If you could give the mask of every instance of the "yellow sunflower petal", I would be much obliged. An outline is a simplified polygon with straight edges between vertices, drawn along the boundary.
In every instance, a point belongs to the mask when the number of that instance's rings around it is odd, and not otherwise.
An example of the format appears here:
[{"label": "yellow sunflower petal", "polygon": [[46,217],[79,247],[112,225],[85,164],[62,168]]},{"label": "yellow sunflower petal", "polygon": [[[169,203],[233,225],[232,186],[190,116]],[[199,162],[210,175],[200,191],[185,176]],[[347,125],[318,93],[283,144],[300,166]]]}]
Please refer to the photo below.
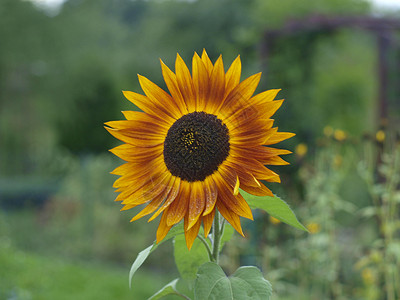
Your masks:
[{"label": "yellow sunflower petal", "polygon": [[[187,230],[185,232],[185,236],[187,247],[190,250],[193,244],[193,243],[197,236],[200,228],[201,222],[201,217],[194,225]],[[186,222],[186,219],[185,220]]]},{"label": "yellow sunflower petal", "polygon": [[212,114],[215,114],[217,109],[223,104],[223,100],[225,91],[225,73],[222,59],[221,55],[216,62],[210,76],[210,92],[209,97],[207,100],[205,111]]},{"label": "yellow sunflower petal", "polygon": [[157,101],[162,101],[161,105],[164,105],[164,111],[170,115],[175,119],[180,118],[181,112],[176,104],[172,99],[169,94],[168,94],[162,89],[152,82],[145,77],[138,75],[139,82],[143,90],[148,98],[152,100],[153,103],[157,103]]},{"label": "yellow sunflower petal", "polygon": [[233,195],[236,195],[234,196],[238,195],[239,191],[240,181],[238,176],[236,176],[236,181],[233,192]]},{"label": "yellow sunflower petal", "polygon": [[160,221],[156,235],[156,239],[157,243],[161,242],[165,237],[168,233],[172,226],[168,226],[166,221],[167,217],[166,218],[168,211],[167,209],[163,214],[160,220]]},{"label": "yellow sunflower petal", "polygon": [[117,130],[112,128],[106,127],[105,127],[107,131],[111,134],[116,138],[126,143],[137,146],[153,147],[164,144],[163,143],[165,138],[161,135],[148,136],[140,135],[136,133],[132,132]]},{"label": "yellow sunflower petal", "polygon": [[189,200],[190,194],[190,190],[189,183],[181,180],[180,193],[170,205],[168,211],[167,220],[167,224],[168,226],[172,226],[180,222],[184,217],[187,211],[188,207]]},{"label": "yellow sunflower petal", "polygon": [[142,217],[152,213],[156,210],[165,199],[167,195],[168,195],[172,188],[172,186],[168,183],[174,180],[173,179],[172,176],[169,180],[169,182],[165,182],[166,185],[164,186],[158,195],[154,196],[150,203],[138,214],[133,218],[131,219],[131,223],[132,222]]},{"label": "yellow sunflower petal", "polygon": [[241,189],[248,193],[258,196],[274,196],[273,194],[264,184],[260,183],[260,186],[256,187],[243,184],[241,185]]},{"label": "yellow sunflower petal", "polygon": [[200,182],[196,182],[191,185],[191,192],[189,200],[188,221],[188,228],[186,229],[189,229],[198,222],[198,220],[203,212],[205,207],[205,193],[203,185],[205,185],[204,184]]},{"label": "yellow sunflower petal", "polygon": [[[159,118],[155,116],[152,116],[143,112],[137,111],[122,111],[123,114],[128,121],[137,121],[146,123],[149,126],[154,127],[160,130],[167,132],[170,127],[170,124]],[[131,123],[127,122],[129,123],[123,123],[131,126],[135,123]],[[106,126],[109,123],[105,123]],[[109,126],[112,127],[114,126]]]},{"label": "yellow sunflower petal", "polygon": [[256,74],[251,76],[243,81],[232,90],[228,95],[225,100],[222,104],[217,112],[221,111],[221,114],[225,116],[229,116],[239,108],[247,104],[250,98],[253,94],[257,87],[260,81],[261,73]]},{"label": "yellow sunflower petal", "polygon": [[205,179],[205,185],[204,183],[205,193],[205,208],[203,214],[203,216],[210,214],[214,209],[217,200],[218,192],[217,188],[212,176],[209,176],[209,177]]},{"label": "yellow sunflower petal", "polygon": [[241,75],[241,63],[240,56],[238,56],[233,62],[228,70],[226,74],[226,79],[225,84],[226,82],[225,91],[225,97],[231,92],[233,88],[234,88],[239,84]]},{"label": "yellow sunflower petal", "polygon": [[201,58],[210,76],[211,74],[211,73],[213,69],[213,65],[211,61],[208,56],[208,55],[204,48],[202,54]]},{"label": "yellow sunflower petal", "polygon": [[149,98],[143,95],[134,92],[128,91],[123,91],[124,96],[144,112],[150,115],[159,117],[160,120],[164,120],[167,124],[171,124],[175,121],[174,120],[170,115],[166,113],[164,109],[162,109],[161,104],[155,104],[150,101]]},{"label": "yellow sunflower petal", "polygon": [[210,83],[208,72],[203,62],[199,56],[195,53],[192,63],[192,67],[193,81],[194,86],[196,95],[196,111],[202,111],[204,110],[209,97]]},{"label": "yellow sunflower petal", "polygon": [[[247,203],[244,199],[240,194],[234,195],[231,188],[224,180],[221,176],[216,182],[219,192],[219,202],[223,202],[225,206],[229,209],[234,213],[238,215],[252,220],[253,218],[251,210]],[[217,205],[218,207],[218,202]]]},{"label": "yellow sunflower petal", "polygon": [[207,239],[207,237],[212,227],[214,219],[215,213],[216,210],[214,208],[210,213],[202,217],[204,229],[204,235]]},{"label": "yellow sunflower petal", "polygon": [[278,143],[282,141],[290,138],[296,135],[294,133],[284,132],[276,132],[275,134],[270,136],[266,141],[264,141],[263,145],[270,145]]},{"label": "yellow sunflower petal", "polygon": [[175,66],[176,76],[179,89],[183,97],[188,109],[188,113],[195,111],[196,93],[195,95],[194,87],[191,75],[187,67],[182,58],[178,54],[176,59]]},{"label": "yellow sunflower petal", "polygon": [[123,144],[121,145],[109,150],[111,152],[122,159],[126,161],[135,161],[139,163],[146,161],[152,161],[163,154],[163,148],[161,147],[144,148],[138,147],[132,147],[132,145],[127,144]]},{"label": "yellow sunflower petal", "polygon": [[217,208],[218,210],[221,214],[234,228],[237,232],[243,236],[244,236],[243,230],[242,230],[240,222],[240,219],[238,215],[225,206],[225,205],[222,201],[218,201],[217,204]]},{"label": "yellow sunflower petal", "polygon": [[153,216],[149,219],[149,222],[153,220],[171,204],[175,199],[178,195],[180,190],[180,185],[181,181],[179,177],[173,177],[173,182],[169,183],[171,184],[171,189],[165,200],[164,204],[159,208],[157,212],[155,212]]},{"label": "yellow sunflower petal", "polygon": [[160,60],[161,64],[163,77],[166,84],[171,94],[173,99],[176,103],[181,112],[181,115],[187,114],[188,110],[184,99],[180,90],[177,82],[176,75]]}]

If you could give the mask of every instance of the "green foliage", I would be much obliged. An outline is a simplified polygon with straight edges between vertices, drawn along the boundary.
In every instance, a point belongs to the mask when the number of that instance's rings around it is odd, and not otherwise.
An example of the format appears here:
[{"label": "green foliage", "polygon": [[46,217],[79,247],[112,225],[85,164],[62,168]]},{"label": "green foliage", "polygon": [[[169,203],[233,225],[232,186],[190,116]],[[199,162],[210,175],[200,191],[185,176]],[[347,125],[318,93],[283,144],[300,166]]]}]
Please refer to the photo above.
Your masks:
[{"label": "green foliage", "polygon": [[150,246],[140,252],[132,265],[129,274],[129,286],[131,287],[132,278],[135,273],[138,269],[144,262],[147,258],[159,245],[168,240],[184,233],[183,227],[183,223],[178,225],[174,226],[169,232],[165,238],[158,245],[156,241]]},{"label": "green foliage", "polygon": [[165,296],[173,294],[179,295],[180,293],[177,291],[176,286],[178,279],[175,279],[166,285],[160,290],[155,294],[148,299],[149,300],[155,300],[163,298]]},{"label": "green foliage", "polygon": [[272,216],[285,223],[301,230],[308,231],[297,219],[295,215],[286,202],[275,196],[273,197],[266,196],[262,197],[255,196],[245,192],[241,191],[242,196],[244,197],[251,208],[255,208],[264,210]]},{"label": "green foliage", "polygon": [[215,299],[227,300],[230,299],[263,299],[267,300],[270,299],[272,292],[272,288],[269,282],[265,280],[260,271],[254,267],[240,267],[232,276],[227,277],[219,265],[215,263],[209,262],[200,267],[197,278],[195,283],[194,292],[196,300]]},{"label": "green foliage", "polygon": [[301,1],[291,0],[280,1],[276,0],[262,1],[264,0],[254,0],[254,6],[258,9],[254,10],[256,20],[265,26],[275,28],[282,26],[286,20],[294,18],[301,18],[311,14],[326,15],[357,15],[370,12],[370,2],[363,0],[332,0],[328,1],[310,0]]},{"label": "green foliage", "polygon": [[190,284],[196,277],[197,272],[200,266],[202,265],[210,259],[205,247],[199,239],[196,239],[190,251],[187,248],[184,235],[174,237],[174,253],[175,263],[182,279],[187,280]]},{"label": "green foliage", "polygon": [[[213,223],[213,232],[208,240],[201,236],[203,230],[200,230],[198,238],[194,242],[190,251],[187,247],[182,224],[174,226],[163,241],[174,238],[174,252],[175,262],[182,278],[191,291],[194,283],[194,299],[214,299],[218,298],[225,299],[269,299],[272,292],[271,284],[265,279],[260,271],[254,267],[241,267],[234,274],[228,278],[224,273],[218,263],[219,252],[221,251],[225,242],[232,238],[233,228],[228,225],[224,230],[224,221],[220,224],[218,211]],[[264,197],[256,200],[253,196],[242,191],[246,199],[251,207],[265,210],[277,218],[297,228],[307,231],[305,227],[299,223],[296,217],[285,202],[276,197]],[[157,246],[156,241],[153,244],[139,253],[131,268],[129,276],[129,284],[133,275]],[[176,280],[168,284],[153,296],[157,299],[170,294],[179,295],[186,299],[190,299],[185,295],[179,293],[176,288]]]},{"label": "green foliage", "polygon": [[97,263],[70,261],[54,257],[35,254],[18,250],[8,244],[4,238],[0,237],[0,299],[18,299],[22,300],[35,299],[56,299],[65,300],[73,298],[78,300],[97,299],[101,300],[118,299],[145,299],[152,292],[157,281],[168,279],[157,274],[152,274],[144,271],[135,278],[138,286],[135,290],[129,290],[126,281],[126,267],[118,267]]},{"label": "green foliage", "polygon": [[[391,300],[396,299],[400,296],[400,288],[398,284],[398,279],[400,276],[400,241],[398,233],[400,233],[400,223],[399,219],[400,207],[400,192],[399,188],[400,178],[400,145],[390,137],[376,145],[364,144],[365,156],[358,166],[359,173],[365,181],[372,200],[371,205],[363,208],[359,212],[362,217],[369,221],[376,220],[376,226],[379,236],[370,247],[370,252],[359,259],[355,267],[360,270],[364,285],[366,286],[365,295],[366,299],[377,299],[384,297]],[[386,132],[387,136],[392,132]],[[383,284],[384,288],[380,288]]]}]

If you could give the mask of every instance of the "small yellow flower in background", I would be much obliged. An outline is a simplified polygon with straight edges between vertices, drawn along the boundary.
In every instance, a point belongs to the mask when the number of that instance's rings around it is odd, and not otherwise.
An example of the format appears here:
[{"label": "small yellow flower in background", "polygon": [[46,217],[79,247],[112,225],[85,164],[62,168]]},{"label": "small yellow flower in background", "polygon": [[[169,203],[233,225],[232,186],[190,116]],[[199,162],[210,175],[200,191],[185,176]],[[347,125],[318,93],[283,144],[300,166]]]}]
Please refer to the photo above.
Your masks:
[{"label": "small yellow flower in background", "polygon": [[269,220],[272,224],[276,225],[282,222],[278,219],[272,216],[269,216]]},{"label": "small yellow flower in background", "polygon": [[339,167],[341,166],[343,161],[343,157],[341,155],[337,154],[336,154],[333,159],[333,163],[334,167],[338,168]]},{"label": "small yellow flower in background", "polygon": [[369,268],[364,268],[361,273],[362,278],[364,283],[367,285],[369,285],[375,282],[376,278],[374,272]]},{"label": "small yellow flower in background", "polygon": [[300,158],[305,156],[308,150],[308,148],[306,144],[302,143],[299,144],[295,147],[295,151],[296,155],[300,157]]},{"label": "small yellow flower in background", "polygon": [[310,223],[306,226],[307,228],[311,234],[315,234],[319,232],[320,232],[321,227],[320,226],[318,223]]},{"label": "small yellow flower in background", "polygon": [[386,137],[385,132],[383,130],[379,130],[378,132],[377,130],[376,136],[376,140],[381,143],[384,142],[384,141]]},{"label": "small yellow flower in background", "polygon": [[325,126],[323,130],[324,135],[327,137],[331,137],[334,131],[332,127],[328,125],[329,126]]},{"label": "small yellow flower in background", "polygon": [[211,230],[216,210],[243,236],[240,217],[253,219],[251,209],[240,193],[240,189],[257,196],[273,196],[272,192],[260,181],[280,182],[280,176],[264,165],[282,165],[289,164],[278,155],[290,154],[288,150],[273,148],[269,146],[294,136],[294,133],[278,132],[278,127],[274,127],[272,116],[282,104],[283,100],[274,100],[279,90],[275,89],[253,95],[260,80],[261,72],[241,81],[241,61],[238,55],[226,73],[221,55],[213,64],[204,50],[201,57],[195,52],[192,62],[192,75],[181,57],[177,55],[174,74],[161,60],[162,72],[169,94],[146,78],[139,75],[139,82],[145,95],[129,91],[124,91],[125,97],[143,111],[123,111],[126,120],[107,122],[107,129],[111,134],[125,143],[110,151],[127,162],[111,173],[122,176],[113,183],[119,193],[115,201],[122,201],[124,211],[140,205],[147,205],[131,221],[139,219],[151,213],[150,221],[161,215],[160,221],[156,236],[157,242],[162,241],[172,227],[183,220],[187,247],[191,248],[202,223],[206,238]]},{"label": "small yellow flower in background", "polygon": [[382,262],[383,258],[383,256],[381,252],[376,250],[375,250],[373,251],[372,251],[370,255],[370,259],[375,263],[378,264]]},{"label": "small yellow flower in background", "polygon": [[335,129],[337,130],[334,130],[334,138],[338,141],[344,141],[347,137],[347,135],[345,131],[339,129]]},{"label": "small yellow flower in background", "polygon": [[362,269],[363,268],[369,264],[370,262],[370,260],[368,256],[364,256],[362,257],[358,260],[354,266],[355,269],[358,270]]}]

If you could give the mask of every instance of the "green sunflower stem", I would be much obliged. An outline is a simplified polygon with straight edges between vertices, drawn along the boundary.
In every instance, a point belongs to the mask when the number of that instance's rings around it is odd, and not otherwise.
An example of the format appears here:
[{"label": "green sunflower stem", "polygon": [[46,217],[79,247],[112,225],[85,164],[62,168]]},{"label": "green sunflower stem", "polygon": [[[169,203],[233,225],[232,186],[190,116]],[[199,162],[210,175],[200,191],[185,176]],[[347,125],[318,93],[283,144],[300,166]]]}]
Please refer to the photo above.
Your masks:
[{"label": "green sunflower stem", "polygon": [[220,213],[217,211],[214,218],[213,229],[212,235],[213,239],[213,243],[212,256],[211,261],[212,261],[218,264],[219,262],[219,256],[220,244],[224,228],[224,223],[221,224],[220,219]]},{"label": "green sunflower stem", "polygon": [[213,256],[211,248],[209,244],[205,238],[201,235],[197,235],[197,239],[198,237],[201,242],[202,242],[205,247],[207,251],[208,256],[211,262],[212,260],[213,262]]}]

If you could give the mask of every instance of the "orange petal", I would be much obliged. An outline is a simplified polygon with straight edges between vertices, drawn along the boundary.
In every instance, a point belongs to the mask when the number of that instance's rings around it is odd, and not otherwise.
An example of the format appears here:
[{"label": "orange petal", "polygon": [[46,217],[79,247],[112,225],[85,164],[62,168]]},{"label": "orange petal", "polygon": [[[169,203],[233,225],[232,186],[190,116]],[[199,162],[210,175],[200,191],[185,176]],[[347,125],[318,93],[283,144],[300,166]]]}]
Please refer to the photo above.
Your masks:
[{"label": "orange petal", "polygon": [[212,227],[214,219],[215,213],[215,209],[213,209],[210,213],[202,217],[203,221],[204,231],[205,238],[206,236],[206,239]]},{"label": "orange petal", "polygon": [[156,239],[157,243],[158,243],[163,240],[168,233],[172,226],[168,226],[166,221],[167,217],[168,211],[167,209],[163,214],[160,220],[160,221],[156,235]]},{"label": "orange petal", "polygon": [[139,82],[143,90],[149,99],[154,103],[160,103],[160,105],[163,105],[163,111],[168,114],[173,118],[178,119],[182,115],[176,103],[172,100],[171,96],[162,89],[152,82],[145,77],[139,75]]},{"label": "orange petal", "polygon": [[208,72],[204,64],[199,56],[195,53],[192,63],[192,70],[193,82],[195,90],[196,96],[196,111],[203,111],[205,107],[209,97],[209,89],[210,82]]},{"label": "orange petal", "polygon": [[217,112],[220,111],[225,117],[229,116],[245,105],[248,105],[249,100],[252,95],[257,87],[261,77],[261,73],[257,73],[244,80],[231,91],[226,98],[223,104]]},{"label": "orange petal", "polygon": [[250,104],[252,105],[256,104],[260,104],[262,105],[272,101],[274,99],[281,89],[272,89],[260,93],[254,96],[250,99]]},{"label": "orange petal", "polygon": [[235,196],[232,191],[231,186],[229,186],[223,178],[218,179],[220,180],[215,180],[218,188],[218,197],[217,206],[219,202],[223,202],[226,207],[236,214],[252,220],[253,218],[251,210],[244,198],[239,194]]},{"label": "orange petal", "polygon": [[137,163],[139,163],[147,161],[151,161],[155,159],[163,154],[163,148],[161,147],[143,148],[135,147],[129,144],[123,144],[116,147],[110,150],[108,150],[125,161],[131,161]]},{"label": "orange petal", "polygon": [[234,227],[237,232],[243,236],[244,236],[241,226],[240,221],[240,217],[232,211],[226,207],[224,203],[221,201],[217,201],[217,208],[218,210],[225,219]]},{"label": "orange petal", "polygon": [[150,147],[154,147],[163,144],[163,143],[165,139],[166,138],[161,135],[140,135],[136,133],[127,131],[116,130],[112,128],[106,127],[105,128],[106,130],[116,138],[124,142],[135,146]]},{"label": "orange petal", "polygon": [[123,114],[128,121],[138,121],[143,122],[147,124],[151,124],[151,126],[154,126],[162,128],[164,130],[168,131],[171,125],[163,120],[162,120],[156,116],[153,116],[143,112],[139,111],[122,111]]},{"label": "orange petal", "polygon": [[154,197],[148,205],[138,214],[133,218],[131,219],[131,223],[132,222],[155,211],[165,199],[165,198],[171,190],[172,186],[168,185],[171,183],[172,177],[171,177],[168,183],[165,187],[158,195]]},{"label": "orange petal", "polygon": [[246,171],[244,168],[239,165],[235,164],[228,160],[221,166],[220,165],[220,169],[222,172],[226,168],[226,172],[230,173],[235,174],[239,177],[240,183],[239,188],[242,184],[246,184],[252,186],[258,186],[258,183],[255,181],[254,176],[252,176],[250,172]]},{"label": "orange petal", "polygon": [[241,189],[250,194],[258,196],[274,196],[273,194],[264,184],[260,183],[260,186],[257,187],[245,185],[243,184],[241,185]]},{"label": "orange petal", "polygon": [[294,133],[284,132],[276,132],[276,133],[268,138],[263,144],[266,145],[270,145],[278,143],[282,141],[290,138],[296,135]]},{"label": "orange petal", "polygon": [[278,156],[272,156],[274,157],[270,157],[262,162],[266,164],[267,165],[287,165],[290,163],[286,161]]},{"label": "orange petal", "polygon": [[236,181],[233,192],[233,195],[236,195],[234,196],[238,195],[239,191],[240,181],[239,182],[239,178],[240,177],[236,176]]},{"label": "orange petal", "polygon": [[202,54],[201,58],[209,74],[210,76],[213,69],[213,65],[206,52],[204,48]]},{"label": "orange petal", "polygon": [[177,54],[175,65],[176,76],[179,89],[183,97],[188,109],[189,114],[195,110],[195,106],[196,96],[194,90],[193,82],[191,77],[190,72],[182,58]]},{"label": "orange petal", "polygon": [[165,190],[168,185],[171,175],[167,173],[163,173],[157,177],[151,178],[140,188],[130,196],[123,200],[122,204],[132,205],[145,203],[150,201],[156,197]]},{"label": "orange petal", "polygon": [[209,113],[214,114],[217,112],[217,108],[223,104],[225,89],[225,73],[222,59],[221,55],[216,62],[210,76],[210,92],[208,100],[206,104],[206,108],[205,110]]},{"label": "orange petal", "polygon": [[193,243],[197,236],[200,228],[201,222],[201,217],[191,228],[186,231],[185,232],[185,237],[187,246],[189,250],[190,250],[193,244]]},{"label": "orange petal", "polygon": [[280,108],[284,101],[285,100],[275,100],[262,105],[257,106],[260,107],[260,112],[263,118],[269,118]]},{"label": "orange petal", "polygon": [[166,198],[164,203],[158,210],[149,220],[149,222],[153,220],[171,204],[175,199],[178,195],[180,190],[180,185],[181,181],[179,177],[174,177],[173,175],[172,180],[174,181],[170,183],[171,185],[171,189],[169,193]]},{"label": "orange petal", "polygon": [[189,200],[189,210],[187,218],[188,220],[188,226],[187,230],[188,230],[197,223],[199,218],[204,210],[205,206],[205,197],[204,184],[200,182],[195,182],[191,184],[191,192]]},{"label": "orange petal", "polygon": [[218,191],[215,183],[212,176],[210,176],[205,179],[204,185],[205,199],[205,210],[204,208],[203,216],[207,215],[213,211],[215,206],[218,194]]},{"label": "orange petal", "polygon": [[240,165],[242,167],[250,173],[252,173],[257,179],[262,180],[266,180],[272,182],[280,182],[279,175],[276,173],[267,168],[261,163],[259,161],[255,159],[242,157],[238,156],[234,156],[236,157],[232,157],[236,164]]},{"label": "orange petal", "polygon": [[241,71],[241,63],[240,56],[238,56],[233,62],[228,70],[226,74],[225,87],[225,97],[234,88],[238,85],[240,81]]},{"label": "orange petal", "polygon": [[188,205],[189,201],[190,193],[189,183],[185,181],[181,181],[180,193],[179,194],[176,198],[170,205],[168,210],[167,223],[168,226],[172,226],[176,224],[181,221],[184,217],[188,209]]},{"label": "orange petal", "polygon": [[143,95],[134,92],[128,91],[123,91],[124,96],[144,112],[150,115],[155,116],[162,120],[163,120],[169,124],[173,124],[174,120],[169,114],[165,112],[165,108],[163,108],[161,103],[154,103],[147,97]]},{"label": "orange petal", "polygon": [[170,93],[171,93],[173,99],[176,103],[181,112],[182,116],[183,115],[188,113],[185,101],[182,95],[178,85],[175,73],[174,73],[160,60],[161,64],[163,77],[166,84]]}]

